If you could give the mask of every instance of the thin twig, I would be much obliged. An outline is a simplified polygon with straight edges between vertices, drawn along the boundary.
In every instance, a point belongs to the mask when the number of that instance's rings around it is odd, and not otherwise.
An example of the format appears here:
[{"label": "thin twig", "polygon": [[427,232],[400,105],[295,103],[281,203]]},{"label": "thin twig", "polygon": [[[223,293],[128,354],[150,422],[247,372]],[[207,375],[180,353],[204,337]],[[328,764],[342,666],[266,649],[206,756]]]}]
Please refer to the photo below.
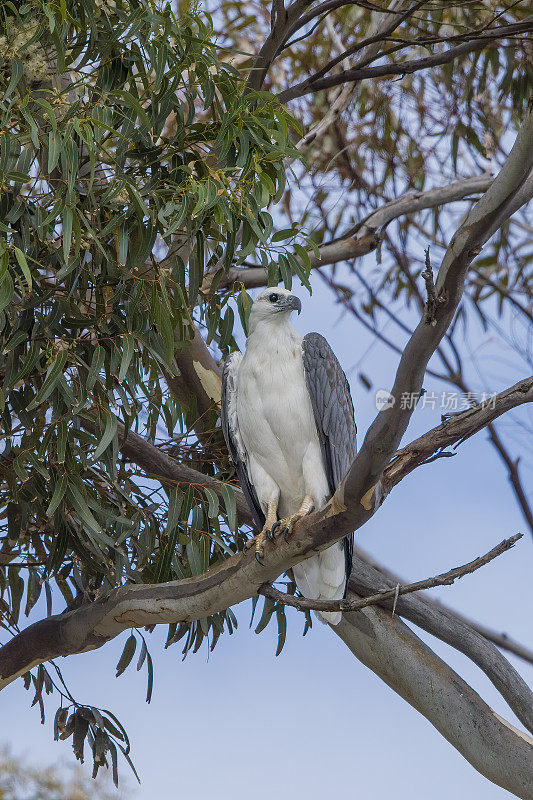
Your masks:
[{"label": "thin twig", "polygon": [[399,585],[392,589],[382,591],[364,598],[356,600],[345,599],[334,601],[328,601],[310,600],[292,596],[280,591],[269,585],[264,585],[259,588],[258,593],[271,599],[302,611],[312,610],[326,612],[342,611],[344,612],[360,610],[368,606],[379,604],[389,600],[394,600],[403,595],[440,586],[453,584],[455,580],[473,572],[485,565],[514,546],[518,540],[522,538],[523,534],[518,534],[504,540],[485,554],[464,565],[456,567],[448,571],[428,579],[405,585]]},{"label": "thin twig", "polygon": [[435,325],[437,321],[435,313],[438,305],[442,300],[437,297],[429,253],[429,245],[425,252],[425,270],[421,273],[421,277],[425,280],[427,295],[427,301],[425,309],[426,313],[426,323],[433,325]]}]

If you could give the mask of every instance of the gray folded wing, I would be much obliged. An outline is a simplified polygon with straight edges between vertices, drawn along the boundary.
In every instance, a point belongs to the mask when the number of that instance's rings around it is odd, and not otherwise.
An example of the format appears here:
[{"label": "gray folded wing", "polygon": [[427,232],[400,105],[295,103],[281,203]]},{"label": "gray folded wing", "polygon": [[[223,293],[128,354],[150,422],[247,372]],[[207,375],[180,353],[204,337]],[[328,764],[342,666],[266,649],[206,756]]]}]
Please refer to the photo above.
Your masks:
[{"label": "gray folded wing", "polygon": [[[354,410],[348,382],[344,373],[336,357],[326,339],[318,333],[310,333],[304,337],[302,345],[303,362],[307,386],[311,401],[331,495],[348,472],[357,452],[356,437],[357,430],[354,418]],[[353,534],[345,538],[346,576],[350,575],[353,547]]]},{"label": "gray folded wing", "polygon": [[265,516],[262,510],[253,484],[247,468],[248,456],[240,435],[237,415],[236,388],[237,374],[242,356],[238,351],[229,355],[224,362],[222,378],[221,409],[221,421],[224,437],[231,457],[235,467],[238,479],[250,509],[255,524],[258,529],[262,529],[265,522]]}]

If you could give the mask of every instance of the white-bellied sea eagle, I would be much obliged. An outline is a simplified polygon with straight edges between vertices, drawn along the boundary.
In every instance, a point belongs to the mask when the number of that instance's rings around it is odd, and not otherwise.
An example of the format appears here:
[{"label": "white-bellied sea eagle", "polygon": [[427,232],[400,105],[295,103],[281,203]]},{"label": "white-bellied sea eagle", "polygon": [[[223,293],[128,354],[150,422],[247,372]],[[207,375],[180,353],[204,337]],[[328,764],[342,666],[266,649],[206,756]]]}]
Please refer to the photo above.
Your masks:
[{"label": "white-bellied sea eagle", "polygon": [[[291,325],[289,319],[291,312],[301,310],[301,301],[287,289],[269,288],[262,292],[251,307],[245,355],[235,351],[225,361],[222,386],[222,425],[225,438],[241,485],[260,533],[255,540],[256,557],[260,560],[263,554],[265,537],[274,538],[280,533],[287,535],[295,522],[313,509],[322,507],[348,471],[356,452],[356,427],[348,382],[338,361],[324,337],[317,333],[309,333],[302,339]],[[303,595],[309,599],[332,600],[344,597],[351,568],[353,535],[292,567],[296,584]],[[335,625],[341,620],[341,612],[317,614],[324,621]]]}]

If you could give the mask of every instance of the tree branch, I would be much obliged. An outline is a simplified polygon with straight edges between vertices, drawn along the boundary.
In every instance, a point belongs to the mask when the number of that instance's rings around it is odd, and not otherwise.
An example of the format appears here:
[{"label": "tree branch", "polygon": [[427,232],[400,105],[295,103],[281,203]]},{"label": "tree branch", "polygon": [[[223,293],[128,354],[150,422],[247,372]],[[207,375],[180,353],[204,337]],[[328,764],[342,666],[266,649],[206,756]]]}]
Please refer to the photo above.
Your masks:
[{"label": "tree branch", "polygon": [[498,416],[525,403],[533,402],[533,376],[523,380],[491,399],[450,417],[444,422],[397,452],[387,468],[383,481],[385,491],[389,490],[414,469],[424,463],[434,455],[444,454],[447,448],[455,444],[460,444],[482,429],[489,426]]},{"label": "tree branch", "polygon": [[494,425],[490,424],[488,426],[489,437],[491,441],[507,468],[510,482],[522,512],[532,534],[533,534],[533,511],[530,505],[520,478],[519,467],[519,458],[513,460],[507,451]]},{"label": "tree branch", "polygon": [[332,629],[345,643],[356,657],[425,717],[481,774],[524,800],[533,800],[533,739],[515,728],[491,709],[468,684],[451,669],[400,620],[376,606],[359,611],[346,613],[339,624]]},{"label": "tree branch", "polygon": [[[407,598],[409,602],[397,601],[395,609],[397,614],[414,622],[410,615],[409,601],[428,612],[419,616],[417,624],[423,629],[441,639],[439,628],[431,625],[429,619],[452,619],[454,623],[459,622],[463,631],[467,630],[467,635],[476,634],[503,649],[516,655],[528,663],[533,664],[533,652],[506,634],[497,632],[471,619],[448,607],[438,600],[427,596],[420,596],[413,598]],[[349,584],[354,592],[362,596],[367,596],[376,592],[379,587],[382,591],[386,587],[392,588],[406,581],[377,562],[367,553],[355,545],[354,550],[354,565]],[[442,639],[459,650],[457,643],[465,638],[458,634],[452,642],[447,638]],[[391,608],[390,603],[384,602],[384,608]],[[470,652],[466,654],[472,658]]]},{"label": "tree branch", "polygon": [[422,70],[449,63],[462,56],[484,49],[488,42],[498,39],[503,39],[518,35],[533,30],[533,17],[528,17],[523,22],[488,30],[481,36],[450,48],[446,51],[422,58],[395,64],[391,63],[372,67],[353,68],[331,76],[317,79],[313,76],[298,84],[282,92],[278,96],[280,102],[285,103],[299,97],[348,82],[354,82],[366,79],[387,77],[410,74]]},{"label": "tree branch", "polygon": [[195,335],[186,347],[175,348],[175,358],[180,374],[179,379],[168,376],[167,381],[170,391],[179,397],[184,387],[189,395],[195,399],[197,412],[197,422],[194,427],[198,436],[203,440],[212,433],[219,414],[221,390],[221,374],[219,366],[210,353],[199,331],[195,328]]},{"label": "tree branch", "polygon": [[[394,605],[397,614],[464,654],[484,672],[517,716],[528,730],[533,730],[533,694],[522,678],[497,648],[485,635],[485,631],[476,630],[468,620],[435,600],[422,594],[399,596],[396,601],[386,600],[379,604],[390,611]],[[372,564],[370,560],[356,551],[354,555],[354,564],[349,583],[350,590],[363,597],[375,594],[377,589],[381,591],[394,590],[400,580],[397,576]]]},{"label": "tree branch", "polygon": [[446,572],[424,580],[409,584],[397,584],[393,589],[387,589],[360,599],[345,598],[340,600],[326,601],[314,600],[287,594],[270,585],[262,585],[257,593],[275,601],[302,611],[312,610],[321,612],[350,611],[357,611],[372,605],[381,605],[391,600],[395,606],[397,597],[445,585],[451,585],[458,579],[477,570],[490,562],[511,548],[522,538],[523,534],[518,534],[501,542],[485,554],[464,565],[456,567]]},{"label": "tree branch", "polygon": [[[343,44],[336,32],[330,17],[326,15],[326,24],[329,36],[339,54],[334,66],[342,62],[342,66],[346,71],[351,67],[347,56],[357,51],[362,51],[360,58],[364,59],[371,58],[379,52],[380,46],[384,38],[389,35],[418,8],[427,0],[420,0],[415,6],[400,14],[400,10],[405,4],[405,0],[393,0],[386,12],[370,30],[370,35],[364,40],[359,42],[347,51],[343,51]],[[325,133],[346,107],[355,91],[355,84],[348,84],[341,89],[329,107],[325,115],[296,145],[297,149],[301,152]]]},{"label": "tree branch", "polygon": [[[388,202],[370,214],[347,232],[340,238],[321,246],[319,249],[320,257],[310,256],[311,270],[365,255],[376,249],[388,224],[399,217],[464,199],[487,190],[493,181],[491,175],[481,175],[454,182],[444,187],[440,187],[422,192],[411,192]],[[268,271],[261,267],[244,268],[240,267],[233,267],[219,278],[217,285],[218,290],[226,289],[240,283],[249,289],[267,285],[268,279]]]},{"label": "tree branch", "polygon": [[[146,477],[158,480],[165,486],[185,485],[195,487],[200,493],[204,489],[209,489],[215,492],[219,498],[224,501],[224,492],[227,488],[227,484],[204,474],[178,461],[131,430],[126,433],[125,427],[121,422],[117,422],[118,437],[120,449],[126,459],[142,468]],[[235,496],[237,517],[240,525],[244,524],[254,526],[252,516],[245,498],[242,492],[238,487],[232,486]],[[80,417],[80,422],[85,429],[94,432],[96,426],[85,417]]]},{"label": "tree branch", "polygon": [[[60,655],[72,654],[101,646],[127,628],[164,623],[195,620],[217,612],[255,595],[263,584],[273,582],[294,564],[337,541],[351,531],[351,519],[335,497],[325,508],[307,517],[296,526],[289,542],[266,543],[264,565],[258,564],[251,550],[231,557],[205,574],[184,580],[152,585],[127,585],[99,598],[95,602],[36,623],[26,629],[0,649],[0,689],[35,665]],[[441,449],[479,429],[479,420],[490,421],[512,407],[533,399],[533,379],[529,380],[527,393],[514,387],[498,395],[489,408],[480,406],[454,417],[416,441],[411,458],[407,456],[408,447],[400,452],[401,462],[394,460],[384,474],[383,483],[385,487],[394,486],[413,469],[422,452],[426,457],[430,448]],[[220,494],[221,484],[189,468],[185,468],[130,431],[121,446],[131,459],[150,471],[151,476],[209,486]],[[245,502],[241,493],[236,490],[237,508]],[[335,527],[323,526],[329,519],[334,519]],[[362,524],[368,513],[366,509],[357,527]]]},{"label": "tree branch", "polygon": [[373,507],[379,504],[379,484],[383,471],[395,452],[413,413],[413,407],[402,407],[401,398],[404,393],[413,398],[419,396],[427,364],[439,345],[453,319],[461,298],[468,269],[472,261],[494,230],[496,222],[502,224],[513,205],[515,197],[526,182],[533,163],[533,108],[530,104],[514,145],[500,172],[487,191],[471,210],[454,236],[441,264],[436,283],[436,294],[440,301],[432,325],[425,323],[424,316],[410,338],[403,352],[391,392],[394,402],[379,413],[367,432],[361,448],[344,481],[336,492],[337,502],[350,505],[348,515],[355,524],[362,524],[365,510],[368,518]]}]

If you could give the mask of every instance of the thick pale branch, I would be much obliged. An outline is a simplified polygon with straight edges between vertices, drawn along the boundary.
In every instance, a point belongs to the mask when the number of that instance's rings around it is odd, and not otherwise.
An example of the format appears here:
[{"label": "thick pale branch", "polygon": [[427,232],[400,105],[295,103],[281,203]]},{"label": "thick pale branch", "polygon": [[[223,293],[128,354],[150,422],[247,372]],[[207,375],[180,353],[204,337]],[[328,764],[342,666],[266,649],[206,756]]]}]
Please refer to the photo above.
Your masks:
[{"label": "thick pale branch", "polygon": [[[529,649],[505,633],[498,632],[453,610],[439,601],[428,596],[411,598],[415,604],[422,600],[422,608],[431,613],[427,618],[422,614],[417,623],[420,627],[440,638],[439,631],[429,620],[441,618],[459,620],[461,626],[460,631],[466,629],[469,633],[473,632],[484,639],[517,656],[528,663],[533,664],[533,651]],[[404,584],[405,580],[377,562],[367,553],[358,547],[354,545],[354,566],[349,584],[355,592],[365,597],[375,593],[377,589],[384,591],[383,586],[393,587]],[[395,612],[414,622],[409,615],[409,608],[404,608],[404,603],[396,602]],[[455,647],[454,641],[444,638],[443,640]],[[390,604],[384,602],[382,607],[391,608]],[[459,634],[458,641],[463,639]]]},{"label": "thick pale branch", "polygon": [[[334,497],[326,507],[298,523],[289,542],[266,545],[264,566],[258,564],[252,552],[237,554],[203,575],[185,580],[153,585],[128,585],[75,610],[35,623],[0,649],[0,689],[36,664],[55,657],[97,648],[129,627],[193,620],[215,613],[254,595],[264,583],[271,583],[294,564],[343,537],[352,530],[353,517]],[[496,418],[505,409],[521,404],[531,395],[531,380],[528,391],[509,390],[496,397],[488,409],[480,407],[452,419],[419,439],[412,458],[416,461],[421,450],[427,455],[431,440],[436,450],[449,445],[479,428],[477,415],[482,414],[484,422]],[[145,468],[155,477],[181,482],[190,482],[201,487],[202,482],[219,493],[222,485],[192,470],[186,469],[130,431],[122,444],[131,459]],[[405,456],[406,449],[401,451],[403,467],[392,461],[390,485],[394,485],[413,469],[413,462]],[[358,522],[358,527],[373,513],[367,509]],[[236,491],[238,507],[244,502],[241,494]],[[385,470],[383,482],[387,486],[388,474]],[[446,425],[451,431],[446,437]]]},{"label": "thick pale branch", "polygon": [[[343,484],[337,491],[340,501],[351,506],[351,515],[354,520],[379,500],[377,489],[384,469],[396,450],[413,413],[413,404],[401,404],[401,396],[417,397],[420,393],[425,372],[430,358],[434,354],[453,319],[461,298],[469,266],[494,230],[494,223],[503,224],[516,196],[526,182],[533,163],[533,107],[530,106],[514,145],[500,172],[487,191],[471,210],[455,235],[445,254],[436,282],[437,306],[431,324],[426,323],[425,314],[409,340],[401,357],[392,391],[393,404],[379,413],[367,432],[362,446]],[[525,203],[528,197],[521,195]]]},{"label": "thick pale branch", "polygon": [[[519,534],[502,542],[484,555],[462,566],[428,579],[409,584],[391,580],[381,570],[365,563],[361,567],[358,554],[355,554],[354,565],[350,586],[357,589],[358,595],[351,594],[341,601],[317,601],[288,595],[269,585],[260,588],[259,593],[277,602],[305,611],[311,610],[326,611],[357,611],[372,605],[379,605],[398,613],[465,654],[483,670],[527,729],[533,733],[533,693],[517,672],[494,646],[462,619],[425,596],[414,597],[410,606],[400,601],[404,596],[439,586],[450,585],[457,579],[477,570],[511,548],[523,536]],[[387,586],[378,592],[373,592],[371,587],[377,585]]]},{"label": "thick pale branch", "polygon": [[[379,602],[383,607],[390,611],[394,607],[396,613],[464,654],[484,672],[528,730],[533,731],[533,694],[525,682],[485,633],[492,635],[491,631],[476,630],[471,623],[460,615],[424,594],[410,594]],[[380,591],[395,590],[401,578],[373,564],[369,558],[355,550],[354,555],[354,565],[348,587],[356,593],[356,597],[366,597]]]},{"label": "thick pale branch", "polygon": [[347,613],[333,630],[345,643],[356,657],[425,717],[481,774],[524,800],[533,800],[533,739],[515,728],[491,709],[468,684],[451,669],[399,619],[376,607],[372,607],[360,611]]}]

